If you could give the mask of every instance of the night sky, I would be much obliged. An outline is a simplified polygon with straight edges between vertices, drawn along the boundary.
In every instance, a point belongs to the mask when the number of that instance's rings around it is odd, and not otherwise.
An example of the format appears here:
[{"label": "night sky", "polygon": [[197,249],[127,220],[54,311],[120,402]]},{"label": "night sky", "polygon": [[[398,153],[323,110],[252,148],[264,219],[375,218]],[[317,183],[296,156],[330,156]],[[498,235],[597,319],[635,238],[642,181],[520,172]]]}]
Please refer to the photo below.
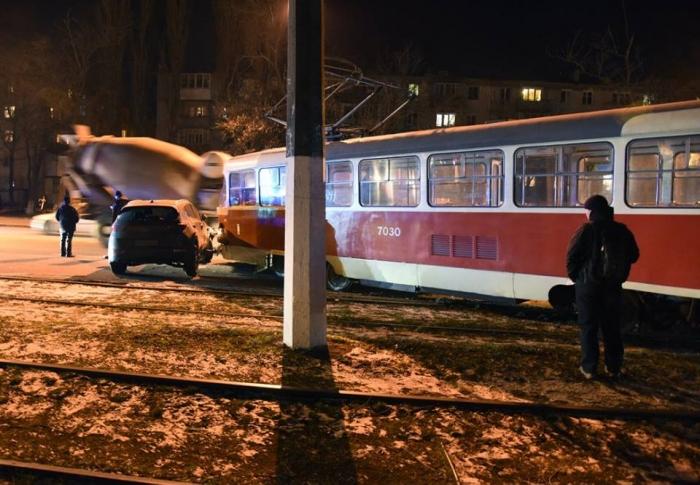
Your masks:
[{"label": "night sky", "polygon": [[[376,64],[378,57],[386,57],[392,52],[410,45],[418,57],[422,58],[425,72],[448,71],[452,74],[479,77],[546,79],[554,80],[567,76],[565,67],[548,56],[547,51],[556,48],[573,36],[576,31],[603,31],[609,27],[622,33],[622,0],[589,0],[585,2],[569,2],[557,0],[505,1],[434,0],[421,2],[408,0],[325,0],[326,40],[326,55],[349,58],[370,72]],[[643,57],[646,73],[660,76],[677,65],[687,63],[698,65],[700,4],[699,0],[670,0],[650,2],[626,0],[630,26],[638,41]],[[68,7],[76,11],[92,2],[88,0],[55,0],[48,2],[37,0],[1,0],[0,32],[6,39],[33,31],[48,31]],[[196,0],[192,20],[190,58],[194,64],[190,69],[202,69],[214,58],[200,52],[214,43],[210,9],[206,0]]]},{"label": "night sky", "polygon": [[[590,0],[583,2],[554,0],[514,1],[497,0],[483,1],[453,0],[435,0],[431,2],[372,0],[326,0],[326,35],[328,50],[342,52],[364,52],[365,62],[370,62],[374,53],[386,48],[397,49],[409,42],[420,52],[432,70],[447,70],[456,74],[480,76],[539,78],[556,78],[561,66],[547,55],[547,51],[567,42],[577,30],[604,32],[609,26],[621,33],[624,27],[622,0]],[[687,59],[689,42],[700,46],[700,0],[673,0],[649,2],[626,0],[630,28],[636,35],[648,71],[658,72],[666,66]]]}]

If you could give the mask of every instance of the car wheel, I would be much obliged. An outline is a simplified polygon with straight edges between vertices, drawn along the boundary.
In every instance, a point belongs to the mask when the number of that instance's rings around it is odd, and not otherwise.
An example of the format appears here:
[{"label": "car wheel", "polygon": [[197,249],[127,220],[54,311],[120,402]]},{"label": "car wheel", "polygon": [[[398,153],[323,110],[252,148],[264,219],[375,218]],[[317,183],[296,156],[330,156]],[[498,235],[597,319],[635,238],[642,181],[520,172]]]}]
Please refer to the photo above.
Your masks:
[{"label": "car wheel", "polygon": [[327,288],[332,291],[343,291],[349,288],[352,284],[352,280],[344,276],[338,275],[330,264],[327,264]]},{"label": "car wheel", "polygon": [[115,275],[121,275],[125,274],[127,266],[126,264],[121,262],[116,261],[114,262],[110,262],[110,267],[112,271]]},{"label": "car wheel", "polygon": [[271,269],[272,268],[274,274],[279,278],[284,278],[284,256],[274,255],[272,257]]},{"label": "car wheel", "polygon": [[214,255],[214,250],[212,244],[210,240],[208,246],[204,249],[202,257],[202,264],[206,264],[210,263]]},{"label": "car wheel", "polygon": [[185,261],[184,260],[183,268],[188,276],[193,277],[197,275],[199,263],[198,252],[198,245],[196,241],[193,241],[192,248]]}]

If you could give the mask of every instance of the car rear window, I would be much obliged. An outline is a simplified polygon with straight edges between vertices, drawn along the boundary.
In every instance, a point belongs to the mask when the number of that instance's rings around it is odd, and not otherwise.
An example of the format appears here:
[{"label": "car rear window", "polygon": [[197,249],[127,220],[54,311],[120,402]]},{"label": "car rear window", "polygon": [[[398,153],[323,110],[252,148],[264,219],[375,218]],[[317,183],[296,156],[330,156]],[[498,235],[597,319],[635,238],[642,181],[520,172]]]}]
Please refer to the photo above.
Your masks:
[{"label": "car rear window", "polygon": [[174,223],[179,221],[179,218],[177,210],[171,207],[153,206],[142,206],[138,207],[124,208],[118,217],[118,221],[122,223]]}]

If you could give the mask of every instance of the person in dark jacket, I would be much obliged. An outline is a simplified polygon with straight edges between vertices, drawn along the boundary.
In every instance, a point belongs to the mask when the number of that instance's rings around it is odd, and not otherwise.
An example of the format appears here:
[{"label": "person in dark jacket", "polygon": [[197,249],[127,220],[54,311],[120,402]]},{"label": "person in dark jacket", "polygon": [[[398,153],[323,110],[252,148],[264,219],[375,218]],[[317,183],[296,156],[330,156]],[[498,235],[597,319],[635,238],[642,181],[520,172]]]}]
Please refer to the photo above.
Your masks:
[{"label": "person in dark jacket", "polygon": [[114,197],[114,201],[110,208],[112,212],[112,223],[114,223],[117,217],[121,211],[124,206],[128,203],[128,199],[124,198],[121,191],[117,190]]},{"label": "person in dark jacket", "polygon": [[61,257],[73,257],[72,250],[72,239],[78,222],[80,218],[76,209],[70,205],[70,198],[66,196],[63,203],[58,209],[55,215],[56,220],[59,221],[60,226],[61,246]]},{"label": "person in dark jacket", "polygon": [[614,221],[614,213],[604,196],[595,195],[586,200],[584,206],[589,222],[582,225],[573,236],[569,244],[567,254],[567,273],[570,279],[575,282],[576,303],[580,328],[581,360],[580,371],[587,380],[596,376],[599,355],[598,332],[602,332],[604,344],[604,359],[607,372],[611,377],[617,377],[621,374],[624,349],[621,334],[620,322],[622,299],[622,283],[627,279],[631,266],[639,257],[639,250],[633,234],[625,225]]}]

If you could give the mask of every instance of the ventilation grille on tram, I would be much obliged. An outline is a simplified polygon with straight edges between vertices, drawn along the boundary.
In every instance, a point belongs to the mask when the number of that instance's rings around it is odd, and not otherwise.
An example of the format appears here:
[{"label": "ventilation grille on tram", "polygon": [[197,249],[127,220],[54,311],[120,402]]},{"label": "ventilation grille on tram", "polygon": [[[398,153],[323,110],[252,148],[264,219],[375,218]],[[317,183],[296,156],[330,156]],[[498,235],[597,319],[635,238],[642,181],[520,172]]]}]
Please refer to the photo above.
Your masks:
[{"label": "ventilation grille on tram", "polygon": [[473,258],[474,253],[473,248],[473,236],[453,236],[453,256],[461,258]]},{"label": "ventilation grille on tram", "polygon": [[431,254],[438,256],[450,256],[450,237],[447,235],[431,235]]},{"label": "ventilation grille on tram", "polygon": [[435,256],[450,256],[458,258],[489,260],[498,260],[498,241],[496,237],[482,236],[454,236],[433,234],[431,237],[431,254]]},{"label": "ventilation grille on tram", "polygon": [[476,259],[497,260],[497,242],[496,238],[490,237],[476,236]]}]

